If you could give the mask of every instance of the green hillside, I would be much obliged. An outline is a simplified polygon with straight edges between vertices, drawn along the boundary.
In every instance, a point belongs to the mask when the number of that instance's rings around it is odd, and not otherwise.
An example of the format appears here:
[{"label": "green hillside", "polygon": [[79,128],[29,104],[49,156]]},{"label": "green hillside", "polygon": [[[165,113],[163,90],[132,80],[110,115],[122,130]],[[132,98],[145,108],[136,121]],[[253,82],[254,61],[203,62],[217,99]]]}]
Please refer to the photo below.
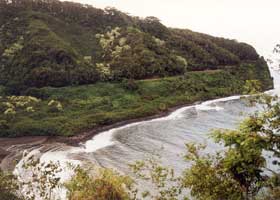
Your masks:
[{"label": "green hillside", "polygon": [[265,60],[257,54],[256,50],[250,45],[233,40],[218,38],[188,30],[167,28],[156,17],[148,17],[144,19],[127,15],[113,8],[103,10],[87,5],[69,2],[62,2],[55,0],[0,0],[0,97],[0,133],[5,136],[28,135],[71,135],[93,128],[127,119],[142,117],[162,112],[173,106],[189,103],[196,101],[242,93],[246,80],[258,80],[261,85],[261,90],[265,90],[273,87],[272,79]]},{"label": "green hillside", "polygon": [[[237,66],[241,64],[254,62],[260,59],[254,48],[249,45],[232,40],[212,37],[207,35],[193,32],[189,30],[170,29],[161,24],[159,20],[153,17],[143,19],[129,16],[115,9],[102,10],[80,4],[53,0],[15,0],[10,3],[5,0],[1,0],[0,9],[0,75],[0,84],[14,88],[19,86],[34,87],[53,86],[57,87],[62,86],[94,83],[98,81],[111,81],[120,80],[124,78],[141,79],[179,75],[183,74],[187,71],[193,71],[211,69],[225,69],[229,66]],[[264,75],[268,73],[265,63],[262,69]]]}]

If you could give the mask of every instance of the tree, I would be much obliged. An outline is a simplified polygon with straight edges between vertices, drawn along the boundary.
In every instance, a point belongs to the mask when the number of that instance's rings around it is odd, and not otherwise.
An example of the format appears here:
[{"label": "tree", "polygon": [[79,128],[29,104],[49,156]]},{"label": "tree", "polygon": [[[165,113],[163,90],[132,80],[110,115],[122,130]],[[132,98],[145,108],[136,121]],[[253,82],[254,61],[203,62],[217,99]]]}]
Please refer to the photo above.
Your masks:
[{"label": "tree", "polygon": [[244,88],[244,94],[255,94],[260,91],[261,91],[261,85],[260,81],[256,80],[246,80],[245,84],[243,90]]},{"label": "tree", "polygon": [[[142,191],[140,199],[166,200],[177,200],[181,195],[182,197],[184,189],[181,183],[181,176],[176,176],[174,171],[172,168],[164,166],[161,164],[160,160],[154,157],[142,161],[138,161],[130,165],[130,167],[137,178],[143,181],[146,181],[149,189]],[[183,198],[186,200],[189,198],[185,197]]]},{"label": "tree", "polygon": [[191,189],[191,194],[195,199],[200,200],[242,200],[242,189],[240,185],[226,170],[223,164],[223,157],[221,154],[211,155],[208,154],[204,156],[200,155],[199,151],[205,148],[205,146],[203,146],[192,144],[187,144],[188,153],[185,157],[187,160],[192,162],[192,167],[186,170],[183,175],[183,186]]},{"label": "tree", "polygon": [[[137,178],[148,182],[149,185],[148,190],[144,191],[140,194],[136,187],[132,178],[122,175],[109,169],[96,168],[93,170],[85,170],[80,167],[75,168],[75,173],[71,180],[65,184],[70,200],[89,200],[93,199],[108,200],[130,200],[135,199],[174,200],[181,198],[185,195],[184,190],[189,189],[193,198],[199,200],[279,200],[280,178],[279,172],[269,168],[266,162],[266,158],[263,154],[264,151],[269,151],[273,153],[276,158],[280,158],[280,105],[279,98],[266,95],[256,96],[252,96],[253,100],[263,106],[262,110],[251,115],[244,120],[236,130],[217,130],[211,133],[211,137],[217,142],[225,146],[224,151],[213,154],[203,154],[204,145],[187,144],[187,150],[186,160],[190,161],[192,166],[184,171],[183,176],[176,176],[173,169],[161,165],[159,160],[153,159],[148,159],[145,161],[139,161],[129,166]],[[25,180],[19,183],[15,182],[12,176],[0,173],[0,189],[3,195],[11,195],[16,198],[14,190],[17,186],[21,187],[28,187],[30,192],[29,197],[34,197],[35,193],[40,195],[43,199],[52,199],[53,190],[61,185],[60,180],[55,174],[61,170],[59,164],[55,163],[43,163],[31,156],[23,163],[25,167],[31,169],[32,175],[30,180]],[[276,159],[272,162],[279,170],[279,163]]]},{"label": "tree", "polygon": [[[135,198],[135,190],[133,190],[134,183],[130,177],[121,175],[113,170],[100,168],[94,168],[94,171],[85,170],[78,166],[75,169],[75,174],[69,182],[65,184],[68,191],[68,196],[69,200],[131,200]],[[93,173],[95,175],[89,175]]]},{"label": "tree", "polygon": [[[220,152],[213,156],[209,155],[204,156],[199,153],[199,149],[193,145],[187,145],[188,151],[186,158],[194,163],[192,167],[186,170],[184,176],[184,182],[185,186],[191,189],[191,194],[198,199],[232,199],[249,200],[256,199],[264,190],[267,199],[272,199],[275,195],[279,194],[279,174],[271,169],[269,169],[262,151],[269,151],[273,153],[275,157],[280,158],[280,103],[278,97],[273,97],[266,95],[262,95],[253,98],[259,103],[263,105],[263,111],[255,113],[242,122],[237,130],[216,130],[211,135],[214,140],[227,148],[224,153]],[[264,171],[271,173],[269,177]],[[279,164],[276,160],[273,164]],[[201,182],[202,177],[204,181]]]}]

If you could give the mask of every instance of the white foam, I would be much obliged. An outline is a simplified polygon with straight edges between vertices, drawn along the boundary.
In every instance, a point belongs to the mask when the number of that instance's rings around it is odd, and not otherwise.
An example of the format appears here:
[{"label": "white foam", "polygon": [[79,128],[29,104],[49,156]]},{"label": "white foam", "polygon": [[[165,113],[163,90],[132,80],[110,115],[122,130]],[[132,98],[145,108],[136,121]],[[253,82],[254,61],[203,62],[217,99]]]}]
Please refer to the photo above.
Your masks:
[{"label": "white foam", "polygon": [[[40,158],[40,164],[44,164],[44,166],[51,162],[60,164],[59,165],[60,170],[62,171],[55,174],[56,177],[60,178],[60,183],[62,186],[55,188],[52,192],[52,199],[57,200],[67,200],[67,190],[63,187],[63,183],[68,182],[74,174],[73,168],[70,168],[69,165],[76,166],[80,165],[81,161],[69,159],[68,153],[74,153],[80,150],[74,148],[69,151],[50,151],[42,154],[39,149],[34,150],[32,151],[22,158],[20,162],[16,166],[13,173],[17,178],[20,183],[33,182],[33,174],[36,174],[40,175],[41,171],[35,171],[38,169],[31,168],[23,166],[29,163],[29,159],[33,156],[39,158]],[[40,200],[44,200],[40,196],[40,191],[37,190],[38,183],[34,182],[31,187],[33,187],[33,191],[35,196],[35,199]],[[27,185],[22,185],[20,189],[20,193],[26,197],[29,197],[28,193],[30,190]]]},{"label": "white foam", "polygon": [[17,165],[16,165],[14,170],[13,173],[18,179],[20,181],[26,180],[24,179],[27,177],[29,176],[25,173],[25,168],[23,166],[31,156],[40,154],[40,150],[38,149],[36,149],[30,152],[30,153],[21,159]]},{"label": "white foam", "polygon": [[[230,97],[223,98],[207,101],[202,103],[198,105],[188,106],[178,109],[173,112],[169,115],[165,117],[129,124],[121,127],[112,129],[101,133],[95,136],[90,140],[86,142],[79,147],[77,147],[63,151],[51,151],[43,154],[40,160],[42,162],[59,161],[62,166],[63,170],[60,174],[58,174],[62,181],[68,180],[72,175],[71,171],[69,171],[69,167],[67,170],[67,163],[70,163],[76,165],[80,164],[80,161],[74,160],[69,159],[69,154],[74,153],[88,153],[95,152],[102,149],[116,144],[113,138],[114,133],[117,131],[141,124],[167,120],[175,120],[179,119],[184,116],[184,112],[189,109],[206,110],[213,110],[220,111],[225,109],[221,107],[214,104],[221,102],[240,99],[243,96],[232,96]],[[14,171],[15,175],[24,180],[30,175],[22,166],[24,159],[22,159],[16,167]],[[280,76],[279,71],[271,70],[274,78],[275,84],[275,88],[280,88]],[[62,200],[66,199],[66,190],[61,190],[57,192]],[[29,155],[40,154],[40,150],[35,150],[29,153],[31,154]],[[274,92],[277,90],[271,90]]]},{"label": "white foam", "polygon": [[198,105],[196,105],[196,109],[199,110],[204,111],[213,110],[220,111],[225,109],[221,107],[216,105],[215,104],[219,102],[223,102],[233,100],[240,99],[241,96],[233,96],[229,97],[219,99],[211,100],[210,100],[202,103]]},{"label": "white foam", "polygon": [[120,127],[111,129],[107,131],[102,132],[98,134],[91,139],[87,141],[83,144],[81,144],[81,147],[80,152],[84,152],[88,153],[97,151],[106,147],[114,145],[115,143],[113,140],[113,134],[117,131],[128,128],[134,126],[138,125],[145,122],[150,122],[148,121],[144,121],[140,122],[137,122],[130,124],[125,125]]},{"label": "white foam", "polygon": [[90,140],[81,145],[84,149],[82,151],[89,153],[92,152],[114,145],[115,143],[113,140],[113,134],[117,131],[124,129],[141,124],[145,123],[149,123],[157,121],[170,120],[175,120],[182,117],[184,112],[188,109],[194,108],[202,110],[203,109],[208,109],[206,110],[214,109],[218,111],[223,110],[223,108],[216,106],[210,106],[211,104],[219,102],[223,102],[231,100],[240,99],[241,96],[233,96],[229,97],[223,98],[207,101],[202,103],[202,104],[194,106],[187,106],[179,109],[173,112],[169,115],[165,117],[150,120],[146,121],[138,122],[130,124],[117,128],[112,129],[108,131],[103,132],[95,136]]},{"label": "white foam", "polygon": [[149,122],[163,121],[166,120],[175,120],[180,118],[183,117],[183,113],[187,110],[193,108],[195,108],[195,106],[185,106],[187,107],[183,107],[179,109],[178,109],[171,113],[167,116],[159,118],[153,119],[149,121],[146,122]]},{"label": "white foam", "polygon": [[111,130],[103,132],[95,136],[90,140],[89,140],[83,145],[84,147],[84,151],[87,152],[94,152],[98,150],[115,144],[114,143],[112,140],[112,137],[113,133],[118,129],[111,129]]},{"label": "white foam", "polygon": [[204,104],[196,106],[197,111],[198,110],[205,111],[213,110],[220,111],[225,109],[216,105],[215,106],[203,105]]},{"label": "white foam", "polygon": [[62,182],[64,182],[70,179],[71,177],[72,176],[68,173],[73,171],[69,168],[69,164],[76,166],[81,165],[81,161],[72,159],[69,159],[69,155],[73,153],[78,153],[80,152],[80,148],[72,148],[72,149],[65,151],[50,151],[43,154],[42,155],[39,161],[43,163],[58,162],[63,171],[59,173],[59,176]]}]

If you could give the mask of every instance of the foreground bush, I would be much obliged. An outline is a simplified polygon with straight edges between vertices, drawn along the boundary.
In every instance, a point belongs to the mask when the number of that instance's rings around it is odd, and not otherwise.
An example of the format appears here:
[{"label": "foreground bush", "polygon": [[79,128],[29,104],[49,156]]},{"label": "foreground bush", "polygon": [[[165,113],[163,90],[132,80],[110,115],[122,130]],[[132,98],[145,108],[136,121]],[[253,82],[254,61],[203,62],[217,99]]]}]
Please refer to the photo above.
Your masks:
[{"label": "foreground bush", "polygon": [[[204,145],[187,144],[187,152],[185,159],[192,164],[191,167],[186,168],[182,175],[176,176],[173,169],[162,166],[158,160],[153,159],[149,159],[145,161],[139,161],[130,165],[132,171],[137,178],[137,181],[144,181],[146,187],[137,188],[137,186],[130,177],[121,175],[109,169],[96,168],[90,171],[82,169],[80,166],[74,168],[74,175],[71,180],[64,185],[67,190],[69,200],[136,200],[140,199],[155,200],[167,200],[188,199],[189,195],[186,191],[189,190],[193,199],[198,200],[279,200],[280,176],[279,172],[280,144],[279,140],[280,114],[280,102],[278,97],[264,96],[256,96],[257,102],[263,105],[263,112],[255,113],[242,122],[238,128],[234,130],[218,130],[213,132],[211,136],[215,141],[227,147],[225,150],[210,155],[203,152]],[[28,197],[36,197],[36,191],[39,191],[39,195],[45,200],[54,200],[53,191],[61,186],[60,178],[55,175],[61,171],[59,163],[41,163],[31,156],[24,165],[32,171],[31,180],[24,180],[20,182],[16,182],[12,176],[0,172],[0,189],[2,199],[18,199],[15,195],[17,187],[22,188],[29,188],[29,195],[24,195]],[[270,169],[263,154],[264,151],[272,152],[275,159],[273,161],[276,170]],[[141,192],[140,189],[146,189]]]},{"label": "foreground bush", "polygon": [[90,175],[89,171],[84,170],[80,167],[75,169],[75,175],[66,185],[67,191],[68,189],[68,194],[69,200],[128,200],[133,199],[132,193],[128,192],[132,190],[133,182],[131,178],[127,176],[123,176],[109,169],[98,169],[92,173],[94,175]]}]

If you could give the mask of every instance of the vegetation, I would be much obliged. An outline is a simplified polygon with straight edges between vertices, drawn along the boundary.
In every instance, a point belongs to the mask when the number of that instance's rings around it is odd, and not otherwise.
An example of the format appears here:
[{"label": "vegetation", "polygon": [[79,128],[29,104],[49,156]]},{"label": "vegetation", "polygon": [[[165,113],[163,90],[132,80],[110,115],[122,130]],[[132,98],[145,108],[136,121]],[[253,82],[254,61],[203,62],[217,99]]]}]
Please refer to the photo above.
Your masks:
[{"label": "vegetation", "polygon": [[136,191],[132,192],[134,183],[131,178],[127,176],[123,176],[109,169],[97,169],[93,172],[94,176],[89,176],[90,172],[85,170],[78,166],[75,170],[75,175],[66,185],[68,192],[68,196],[69,200],[126,200],[130,200]]},{"label": "vegetation", "polygon": [[[253,64],[262,60],[256,52],[254,48],[249,45],[232,40],[217,38],[207,35],[193,32],[189,30],[172,29],[165,27],[156,17],[148,17],[144,19],[132,17],[113,8],[108,8],[104,10],[97,9],[92,6],[69,2],[61,2],[57,0],[0,0],[0,84],[7,86],[11,94],[21,94],[23,90],[29,87],[39,87],[49,86],[58,87],[94,83],[98,81],[119,81],[123,79],[142,79],[180,75],[188,71],[192,71],[212,69],[221,69],[226,70],[229,66],[239,72],[238,65],[249,63]],[[271,87],[272,83],[266,63],[262,62],[260,67],[254,66],[260,74],[259,78],[263,78],[268,82],[267,86]]]},{"label": "vegetation", "polygon": [[3,200],[21,200],[17,195],[17,188],[18,190],[17,184],[14,178],[11,174],[8,174],[0,170],[0,199]]},{"label": "vegetation", "polygon": [[[156,200],[177,200],[181,195],[182,199],[186,192],[185,189],[181,183],[182,179],[176,176],[174,171],[172,168],[166,167],[161,164],[160,159],[155,158],[150,158],[143,161],[138,161],[130,165],[132,171],[138,179],[147,182],[146,188],[144,185],[144,191],[142,191],[140,199],[147,199],[147,200],[151,199]],[[184,199],[187,200],[186,196]]]},{"label": "vegetation", "polygon": [[[187,144],[189,154],[185,157],[194,163],[192,167],[186,170],[184,183],[186,187],[191,188],[191,194],[198,199],[237,199],[244,200],[261,199],[265,198],[270,199],[280,199],[274,195],[279,194],[279,176],[278,172],[268,168],[263,152],[268,151],[273,153],[275,158],[274,165],[279,165],[277,158],[279,158],[279,107],[279,101],[278,97],[263,96],[260,101],[265,104],[264,112],[254,114],[248,117],[240,126],[237,130],[218,130],[211,134],[216,142],[220,142],[228,148],[224,153],[220,152],[213,156],[209,155],[202,156],[199,152],[200,149],[194,145]],[[201,181],[202,177],[204,181]]]},{"label": "vegetation", "polygon": [[144,19],[130,16],[113,8],[97,9],[92,6],[69,2],[61,2],[57,0],[0,0],[0,136],[47,135],[57,135],[70,136],[90,129],[124,120],[148,116],[162,112],[173,106],[191,103],[196,101],[243,93],[243,86],[247,81],[254,80],[259,81],[261,90],[265,90],[273,87],[272,79],[269,72],[267,64],[250,45],[227,39],[217,38],[188,30],[172,29],[165,27],[156,17],[148,17]]},{"label": "vegetation", "polygon": [[[151,159],[137,162],[131,165],[133,171],[140,179],[151,182],[152,187],[149,186],[149,190],[142,193],[141,199],[156,199],[160,200],[187,199],[182,191],[189,188],[192,198],[199,200],[215,200],[219,199],[236,200],[259,200],[263,199],[272,200],[279,200],[279,194],[280,182],[279,169],[280,145],[279,126],[280,106],[279,97],[274,97],[267,95],[258,95],[248,99],[252,102],[257,103],[263,106],[263,110],[250,115],[244,120],[236,130],[216,130],[211,133],[211,137],[218,143],[220,143],[227,148],[221,152],[217,152],[213,154],[205,154],[201,152],[206,146],[193,144],[186,144],[187,152],[185,159],[192,163],[191,167],[187,168],[182,176],[176,177],[172,169],[167,168],[160,165],[159,161]],[[263,154],[264,150],[273,154],[273,161]],[[249,92],[256,91],[256,82],[252,80],[252,86]],[[274,169],[268,166],[275,165]],[[267,162],[273,162],[268,164]]]},{"label": "vegetation", "polygon": [[[222,70],[215,71],[195,72],[190,72],[183,76],[174,77],[159,79],[153,79],[136,81],[132,80],[125,80],[120,83],[98,83],[90,85],[70,87],[54,88],[49,87],[43,88],[30,88],[24,92],[24,96],[3,96],[0,99],[0,136],[7,136],[12,137],[19,136],[42,135],[54,135],[71,136],[98,127],[111,124],[125,120],[134,119],[161,113],[175,106],[193,103],[198,101],[227,96],[234,94],[240,94],[244,89],[245,80],[239,78],[231,72],[226,72]],[[256,76],[252,76],[253,81]]]},{"label": "vegetation", "polygon": [[[0,136],[9,137],[31,135],[56,135],[69,136],[98,127],[125,120],[143,117],[168,111],[170,107],[191,103],[198,101],[243,93],[250,94],[272,88],[273,84],[266,61],[250,45],[231,40],[185,30],[167,28],[155,17],[140,18],[132,17],[113,8],[103,10],[76,3],[53,0],[0,0]],[[258,99],[258,103],[264,104],[263,112],[257,112],[250,116],[235,130],[218,130],[210,135],[217,142],[225,145],[226,149],[213,155],[204,154],[202,145],[187,144],[186,160],[193,163],[181,176],[176,177],[173,170],[165,167],[155,160],[149,158],[146,162],[140,161],[130,166],[138,179],[151,182],[150,190],[139,193],[133,180],[109,169],[98,169],[93,172],[74,166],[74,177],[64,185],[60,185],[60,178],[55,175],[61,171],[59,163],[41,163],[34,156],[27,160],[24,166],[31,171],[30,180],[18,180],[13,176],[0,171],[0,199],[6,200],[34,199],[38,197],[49,200],[53,198],[53,191],[62,186],[67,189],[69,199],[82,200],[86,199],[113,200],[148,199],[164,200],[187,199],[183,190],[189,190],[193,198],[199,200],[260,200],[278,200],[280,195],[280,184],[279,173],[269,168],[263,151],[271,152],[275,158],[273,164],[279,167],[280,147],[279,128],[280,105],[278,97],[265,96]],[[30,191],[22,198],[18,189],[24,188]],[[279,44],[274,52],[279,52]]]},{"label": "vegetation", "polygon": [[[78,166],[72,166],[75,173],[71,180],[65,184],[68,194],[69,199],[82,200],[86,199],[115,200],[125,200],[146,199],[165,200],[188,199],[186,191],[188,188],[193,199],[202,200],[215,200],[219,199],[234,200],[278,200],[280,184],[279,177],[279,159],[280,155],[279,130],[280,103],[278,97],[274,97],[264,95],[260,96],[255,96],[253,102],[257,102],[263,105],[263,111],[254,113],[244,120],[236,130],[217,130],[211,133],[211,137],[226,147],[222,152],[217,152],[211,155],[203,153],[204,145],[186,144],[187,152],[185,159],[193,164],[188,167],[181,176],[176,176],[172,169],[162,166],[158,160],[154,159],[149,159],[145,161],[138,161],[130,166],[138,181],[142,180],[149,184],[147,191],[139,191],[133,180],[129,177],[121,175],[109,169],[98,168],[91,171],[85,170]],[[25,166],[32,171],[31,182],[18,182],[11,176],[1,172],[0,177],[0,186],[1,194],[4,199],[17,199],[17,188],[29,188],[32,195],[34,191],[39,191],[40,196],[44,199],[53,199],[52,191],[60,186],[59,179],[55,174],[61,171],[59,164],[53,163],[41,163],[33,157],[26,159]],[[264,151],[271,152],[274,159],[267,160],[263,153]],[[275,165],[274,170],[268,166],[272,166],[266,162],[271,162]]]}]

